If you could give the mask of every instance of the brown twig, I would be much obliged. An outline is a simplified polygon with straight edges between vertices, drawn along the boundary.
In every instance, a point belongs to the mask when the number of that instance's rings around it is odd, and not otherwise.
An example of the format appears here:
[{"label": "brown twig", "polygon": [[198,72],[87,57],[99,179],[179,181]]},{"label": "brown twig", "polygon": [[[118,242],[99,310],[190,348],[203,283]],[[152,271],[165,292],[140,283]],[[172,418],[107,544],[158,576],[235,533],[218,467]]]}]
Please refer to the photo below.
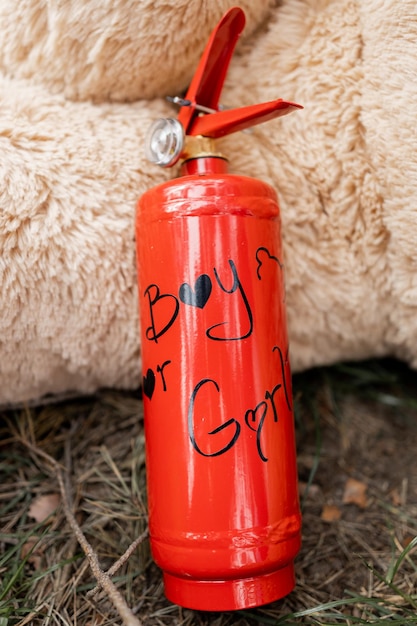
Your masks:
[{"label": "brown twig", "polygon": [[100,566],[96,555],[93,548],[84,535],[73,513],[69,502],[61,465],[52,457],[37,446],[29,441],[25,437],[19,436],[20,441],[37,456],[41,457],[51,465],[56,473],[62,500],[65,517],[87,558],[91,569],[100,587],[104,589],[113,605],[126,626],[141,626],[141,622],[135,616],[110,578],[109,574],[103,571]]},{"label": "brown twig", "polygon": [[[108,569],[106,573],[109,577],[114,576],[122,565],[129,559],[131,555],[138,546],[147,538],[148,534],[148,529],[146,529],[135,541],[131,543],[123,555]],[[100,588],[101,587],[97,586],[87,592],[87,597],[92,597],[97,594]]]}]

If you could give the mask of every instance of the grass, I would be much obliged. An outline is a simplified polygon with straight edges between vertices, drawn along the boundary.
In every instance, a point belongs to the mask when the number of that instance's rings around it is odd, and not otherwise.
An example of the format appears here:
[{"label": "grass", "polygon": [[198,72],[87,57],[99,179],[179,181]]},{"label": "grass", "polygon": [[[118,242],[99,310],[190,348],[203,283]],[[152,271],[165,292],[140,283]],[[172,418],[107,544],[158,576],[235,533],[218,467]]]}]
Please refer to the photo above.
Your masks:
[{"label": "grass", "polygon": [[[221,613],[205,613],[179,608],[164,599],[160,573],[151,560],[148,542],[143,540],[112,577],[113,583],[143,625],[254,626],[258,624],[285,626],[299,624],[342,625],[365,624],[417,624],[417,471],[415,462],[417,438],[417,374],[396,361],[376,361],[316,369],[294,377],[298,456],[303,518],[303,546],[296,563],[297,587],[286,599],[255,610]],[[147,527],[142,407],[139,395],[106,390],[95,396],[35,408],[2,412],[0,421],[0,626],[48,625],[105,626],[123,623],[108,595],[102,591],[92,594],[96,581],[65,514],[63,503],[41,523],[31,517],[32,503],[42,495],[59,494],[58,474],[45,455],[50,455],[62,468],[71,508],[84,535],[92,547],[103,570],[108,570]],[[345,483],[350,477],[367,485],[365,506],[343,502]],[[329,504],[340,511],[340,518],[327,522],[322,513]]]}]

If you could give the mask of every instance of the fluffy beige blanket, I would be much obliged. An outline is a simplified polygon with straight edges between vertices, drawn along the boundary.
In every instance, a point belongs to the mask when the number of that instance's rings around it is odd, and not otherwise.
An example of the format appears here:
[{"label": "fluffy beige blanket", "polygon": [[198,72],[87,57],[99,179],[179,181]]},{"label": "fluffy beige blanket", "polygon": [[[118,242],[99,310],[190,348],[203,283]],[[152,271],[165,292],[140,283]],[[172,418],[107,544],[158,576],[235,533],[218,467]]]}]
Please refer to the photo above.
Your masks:
[{"label": "fluffy beige blanket", "polygon": [[[154,118],[175,114],[163,96],[180,94],[191,78],[210,31],[226,9],[237,3],[230,0],[110,0],[91,2],[84,0],[28,0],[16,2],[0,0],[0,404],[36,401],[47,394],[84,393],[105,386],[132,388],[140,383],[140,347],[137,304],[134,229],[136,200],[146,189],[176,174],[147,164],[143,155],[144,135]],[[395,355],[417,366],[417,3],[413,0],[240,0],[249,22],[232,63],[222,99],[226,105],[237,106],[283,97],[304,104],[305,110],[256,128],[251,134],[238,134],[223,140],[232,171],[264,179],[278,190],[282,211],[292,365],[295,371],[314,365],[381,355]]]}]

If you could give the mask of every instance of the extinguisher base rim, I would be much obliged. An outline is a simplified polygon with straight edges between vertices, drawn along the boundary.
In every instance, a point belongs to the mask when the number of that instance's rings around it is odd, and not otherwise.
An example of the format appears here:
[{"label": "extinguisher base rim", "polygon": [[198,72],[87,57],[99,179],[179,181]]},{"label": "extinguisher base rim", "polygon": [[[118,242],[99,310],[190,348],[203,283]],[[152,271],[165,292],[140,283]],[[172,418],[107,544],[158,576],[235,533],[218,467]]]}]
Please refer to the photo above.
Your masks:
[{"label": "extinguisher base rim", "polygon": [[176,576],[166,572],[163,573],[166,598],[172,602],[188,609],[204,611],[226,611],[247,609],[271,603],[282,598],[287,595],[294,589],[295,581],[294,565],[292,562],[287,565],[273,572],[253,577],[234,580],[197,580]]}]

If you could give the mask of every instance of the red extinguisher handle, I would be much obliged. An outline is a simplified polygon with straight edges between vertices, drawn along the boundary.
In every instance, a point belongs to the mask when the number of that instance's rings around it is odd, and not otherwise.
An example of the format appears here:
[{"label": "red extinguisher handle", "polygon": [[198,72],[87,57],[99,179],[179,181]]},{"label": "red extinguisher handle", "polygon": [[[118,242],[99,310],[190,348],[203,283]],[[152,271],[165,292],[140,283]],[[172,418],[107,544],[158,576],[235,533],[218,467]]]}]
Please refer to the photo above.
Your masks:
[{"label": "red extinguisher handle", "polygon": [[[157,120],[150,130],[146,144],[146,153],[149,160],[153,163],[166,167],[172,166],[181,158],[189,158],[189,153],[185,150],[186,136],[200,136],[213,139],[227,135],[290,113],[297,109],[303,109],[301,105],[279,99],[269,102],[232,109],[220,110],[219,99],[228,69],[236,44],[245,24],[245,15],[241,8],[235,7],[228,10],[211,34],[189,88],[184,98],[178,97],[167,98],[181,107],[177,120],[170,118]],[[202,156],[207,157],[207,149]]]},{"label": "red extinguisher handle", "polygon": [[221,137],[273,119],[279,117],[286,115],[296,109],[304,108],[298,104],[279,99],[270,102],[252,105],[229,110],[222,111],[197,117],[194,120],[188,134],[194,136],[201,135],[206,137],[215,138]]},{"label": "red extinguisher handle", "polygon": [[234,7],[227,12],[213,30],[187,92],[185,99],[190,102],[189,106],[182,107],[177,120],[182,124],[185,134],[193,134],[190,127],[197,112],[196,105],[201,105],[209,109],[217,110],[220,96],[229,65],[238,39],[245,25],[245,14],[240,8]]},{"label": "red extinguisher handle", "polygon": [[[186,135],[196,136],[201,135],[206,137],[217,138],[287,114],[298,108],[304,108],[300,105],[280,99],[274,101],[230,110],[219,111],[219,100],[229,65],[239,37],[245,25],[245,15],[241,8],[234,7],[227,12],[214,29],[206,46],[186,95],[182,102],[187,106],[182,106],[177,119],[181,124]],[[198,114],[201,109],[212,112],[203,116]]]}]

